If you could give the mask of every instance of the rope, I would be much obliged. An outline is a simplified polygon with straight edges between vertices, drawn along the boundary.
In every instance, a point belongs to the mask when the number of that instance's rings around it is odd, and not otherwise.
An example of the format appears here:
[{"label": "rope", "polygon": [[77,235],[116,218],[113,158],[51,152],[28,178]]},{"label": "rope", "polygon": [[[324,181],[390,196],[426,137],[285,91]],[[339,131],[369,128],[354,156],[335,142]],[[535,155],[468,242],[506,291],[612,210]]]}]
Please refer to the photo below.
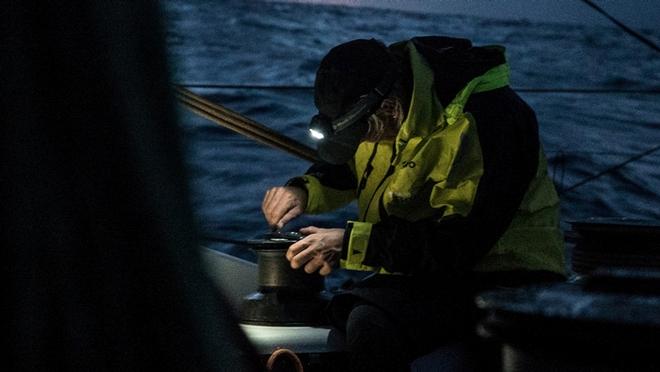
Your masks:
[{"label": "rope", "polygon": [[629,158],[623,162],[599,172],[580,181],[567,188],[564,189],[559,193],[564,194],[592,181],[601,177],[607,174],[617,170],[630,163],[648,155],[660,149],[660,145],[656,146],[636,155]]},{"label": "rope", "polygon": [[[554,184],[559,186],[557,191],[561,194],[563,190],[565,171],[566,165],[565,156],[563,151],[558,151],[557,154],[558,161],[555,161],[552,165],[552,180]],[[550,159],[547,160],[550,161]]]},{"label": "rope", "polygon": [[590,0],[581,0],[586,4],[595,10],[603,15],[626,32],[657,52],[660,52],[660,48],[655,43],[650,40],[627,26],[613,17],[597,5]]},{"label": "rope", "polygon": [[224,127],[262,143],[287,152],[298,157],[311,162],[316,162],[318,158],[315,151],[309,147],[288,137],[282,135],[267,127],[241,115],[222,106],[213,103],[205,99],[182,87],[178,86],[175,89],[176,96],[181,103],[193,112],[214,122]]}]

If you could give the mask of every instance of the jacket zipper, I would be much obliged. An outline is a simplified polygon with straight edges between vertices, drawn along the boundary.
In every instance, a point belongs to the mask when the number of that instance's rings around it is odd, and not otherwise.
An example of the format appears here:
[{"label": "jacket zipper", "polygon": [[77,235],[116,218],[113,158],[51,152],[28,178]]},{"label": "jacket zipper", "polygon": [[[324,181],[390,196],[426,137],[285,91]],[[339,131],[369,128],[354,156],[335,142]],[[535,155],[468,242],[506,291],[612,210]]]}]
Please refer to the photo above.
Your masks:
[{"label": "jacket zipper", "polygon": [[374,148],[369,158],[359,184],[358,187],[356,198],[360,199],[359,198],[359,196],[366,186],[367,180],[370,174],[373,170],[373,166],[372,163],[374,159],[377,152],[378,146],[378,144],[374,144]]},{"label": "jacket zipper", "polygon": [[[392,153],[389,167],[385,174],[378,184],[376,188],[375,188],[360,220],[364,222],[368,213],[371,204],[374,198],[378,191],[385,181],[393,172],[395,167],[393,165],[396,155],[395,147],[393,143]],[[369,170],[369,174],[373,168],[371,164],[373,160],[376,150],[375,152],[375,148],[371,156],[368,163],[367,168],[365,171]],[[366,177],[363,176],[364,186],[366,186]],[[358,197],[362,190],[361,188],[358,193]],[[376,144],[376,149],[378,146]]]}]

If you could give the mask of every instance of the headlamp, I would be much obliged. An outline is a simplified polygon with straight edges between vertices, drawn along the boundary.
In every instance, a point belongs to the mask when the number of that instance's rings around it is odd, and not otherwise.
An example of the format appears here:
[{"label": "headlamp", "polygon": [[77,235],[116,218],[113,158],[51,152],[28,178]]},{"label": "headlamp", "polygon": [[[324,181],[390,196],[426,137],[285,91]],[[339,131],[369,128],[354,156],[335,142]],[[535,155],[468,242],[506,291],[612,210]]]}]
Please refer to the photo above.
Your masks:
[{"label": "headlamp", "polygon": [[317,140],[321,140],[325,138],[325,137],[324,133],[320,131],[313,128],[311,128],[309,129],[311,137]]},{"label": "headlamp", "polygon": [[309,128],[310,135],[313,139],[318,140],[322,140],[328,136],[333,134],[334,132],[332,125],[332,121],[328,118],[321,114],[316,114],[312,119],[310,123]]},{"label": "headlamp", "polygon": [[377,111],[385,97],[389,94],[398,74],[393,64],[385,74],[384,78],[377,87],[367,94],[361,97],[347,112],[333,120],[324,115],[319,113],[312,118],[309,125],[310,135],[316,140],[322,140],[337,134],[355,124],[363,121]]}]

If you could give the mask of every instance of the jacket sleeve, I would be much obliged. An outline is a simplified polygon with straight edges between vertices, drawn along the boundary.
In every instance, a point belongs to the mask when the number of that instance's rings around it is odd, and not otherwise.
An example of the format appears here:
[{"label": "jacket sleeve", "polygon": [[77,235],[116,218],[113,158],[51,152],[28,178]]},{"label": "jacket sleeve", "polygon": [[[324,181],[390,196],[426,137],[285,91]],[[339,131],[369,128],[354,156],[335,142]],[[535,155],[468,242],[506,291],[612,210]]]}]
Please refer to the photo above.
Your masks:
[{"label": "jacket sleeve", "polygon": [[338,165],[334,165],[326,163],[318,163],[311,166],[303,176],[297,177],[289,180],[285,185],[299,187],[305,189],[308,195],[305,212],[312,214],[324,213],[341,207],[349,203],[355,199],[356,179],[354,172],[348,164]]},{"label": "jacket sleeve", "polygon": [[445,219],[441,218],[429,218],[413,222],[393,216],[374,224],[365,222],[350,221],[347,225],[345,247],[342,253],[342,266],[347,269],[410,274],[433,274],[442,273],[449,276],[454,276],[468,268],[475,259],[468,249],[459,249],[459,245],[465,246],[466,242],[466,218],[458,217]]}]

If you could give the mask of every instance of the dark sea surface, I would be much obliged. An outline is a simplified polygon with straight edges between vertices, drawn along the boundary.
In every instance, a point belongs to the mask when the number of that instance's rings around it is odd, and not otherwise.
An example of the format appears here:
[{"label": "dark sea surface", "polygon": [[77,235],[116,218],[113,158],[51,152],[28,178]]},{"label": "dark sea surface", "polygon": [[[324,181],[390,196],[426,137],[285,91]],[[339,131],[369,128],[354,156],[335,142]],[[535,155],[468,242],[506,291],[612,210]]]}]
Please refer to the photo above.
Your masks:
[{"label": "dark sea surface", "polygon": [[[623,162],[660,144],[660,93],[566,93],[525,91],[531,88],[625,90],[660,90],[660,56],[614,26],[589,26],[426,14],[361,8],[252,1],[175,0],[163,2],[172,80],[181,84],[288,86],[311,87],[318,62],[331,47],[354,38],[376,38],[388,43],[423,35],[443,35],[469,38],[477,45],[496,44],[505,45],[512,72],[511,85],[536,111],[552,177],[562,197],[562,228],[569,229],[569,221],[600,217],[660,220],[660,150],[652,153],[569,191],[564,191],[584,179]],[[213,236],[241,239],[254,237],[268,230],[260,210],[262,197],[266,190],[304,172],[310,164],[290,155],[254,142],[180,108],[180,123],[184,130],[193,206],[210,247],[243,256],[250,256],[241,248],[213,241]],[[196,88],[192,91],[311,146],[306,129],[309,118],[315,113],[312,89]],[[289,229],[314,224],[321,226],[343,226],[345,220],[354,218],[355,206],[350,206],[331,215],[304,217],[292,223]],[[656,42],[660,41],[660,29],[639,31]]]}]

